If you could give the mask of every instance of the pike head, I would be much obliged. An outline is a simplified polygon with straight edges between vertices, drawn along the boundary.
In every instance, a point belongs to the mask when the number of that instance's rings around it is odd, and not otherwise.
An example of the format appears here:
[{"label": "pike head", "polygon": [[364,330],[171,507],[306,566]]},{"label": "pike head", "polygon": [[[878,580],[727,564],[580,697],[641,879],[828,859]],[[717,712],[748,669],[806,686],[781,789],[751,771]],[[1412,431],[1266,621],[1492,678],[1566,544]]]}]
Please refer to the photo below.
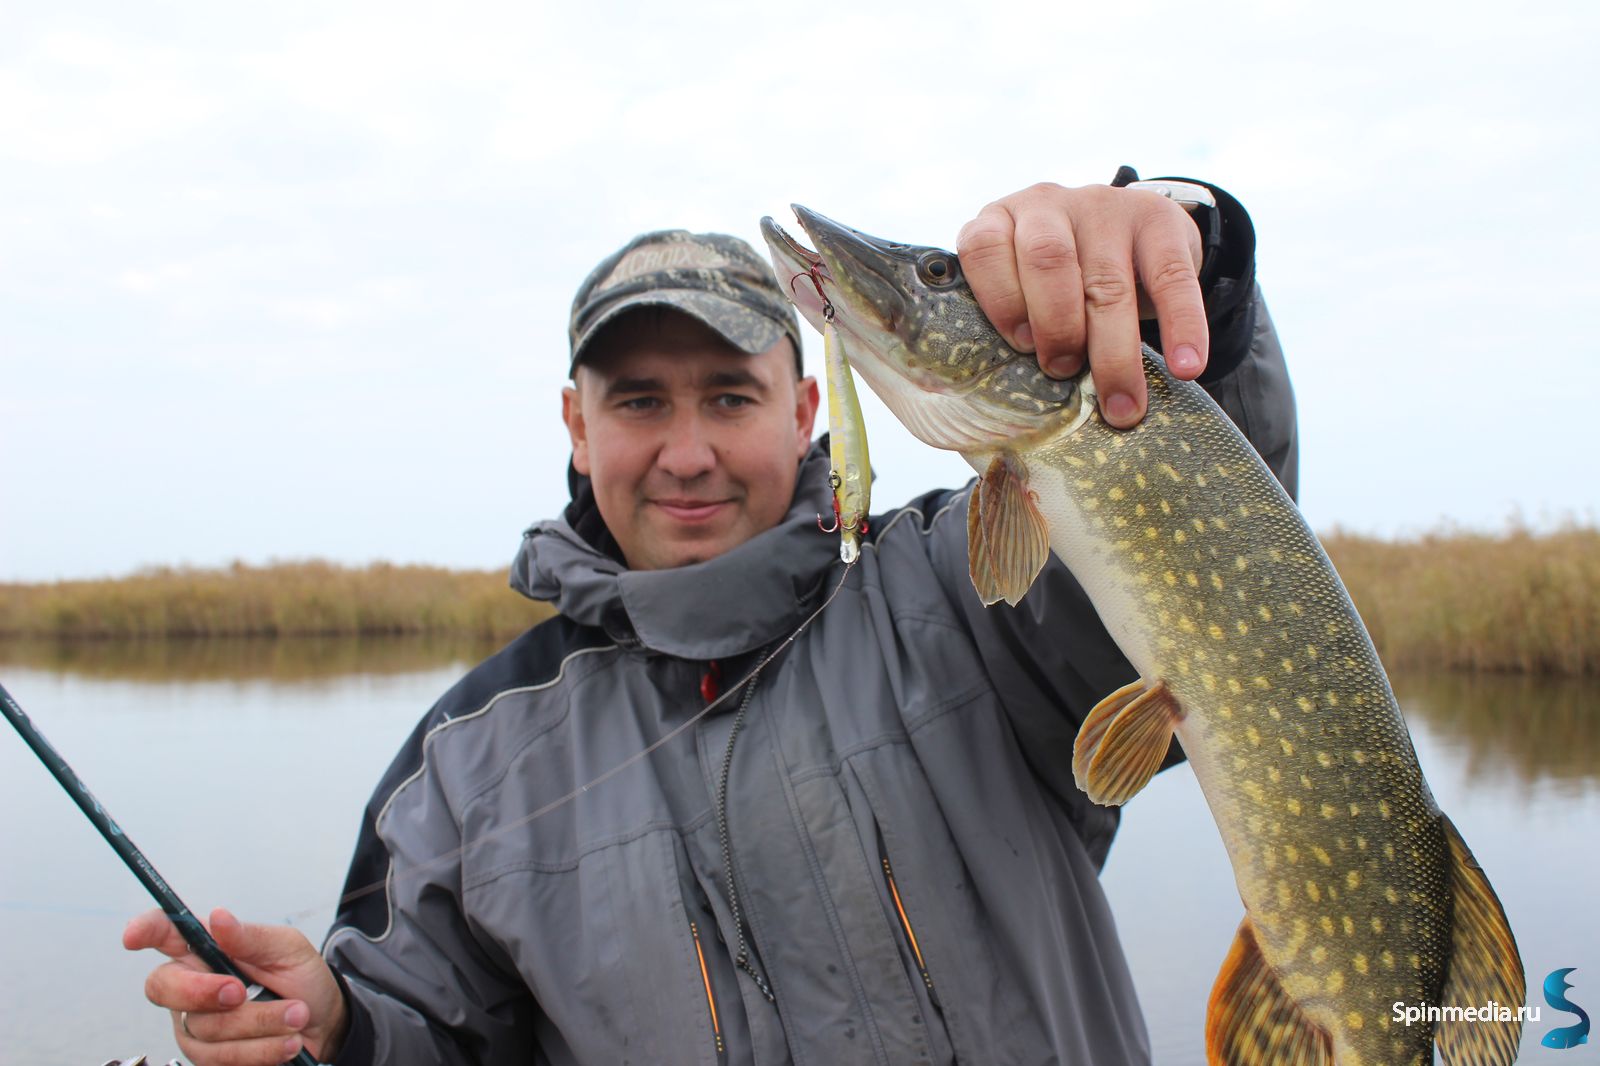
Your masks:
[{"label": "pike head", "polygon": [[785,279],[798,310],[821,332],[824,297],[834,310],[834,324],[851,365],[916,437],[932,446],[974,455],[1027,447],[1030,442],[1082,425],[1095,407],[1088,372],[1060,381],[1041,373],[1035,356],[1011,349],[983,313],[965,281],[957,255],[942,249],[895,243],[861,233],[797,204],[793,211],[817,250],[803,247],[768,216],[760,223],[781,281]]}]

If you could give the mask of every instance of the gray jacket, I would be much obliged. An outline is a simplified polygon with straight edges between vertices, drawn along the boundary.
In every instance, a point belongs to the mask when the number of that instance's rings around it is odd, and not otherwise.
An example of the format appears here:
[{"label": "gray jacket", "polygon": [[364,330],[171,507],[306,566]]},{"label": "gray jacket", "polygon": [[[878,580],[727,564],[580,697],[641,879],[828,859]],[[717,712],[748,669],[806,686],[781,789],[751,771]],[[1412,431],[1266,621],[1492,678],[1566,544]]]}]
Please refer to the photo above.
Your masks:
[{"label": "gray jacket", "polygon": [[[1090,804],[1071,779],[1071,745],[1084,714],[1133,675],[1071,575],[1054,559],[1018,608],[980,606],[966,573],[965,491],[935,493],[873,520],[871,541],[827,608],[814,613],[841,581],[836,539],[817,532],[815,514],[827,510],[826,452],[812,449],[787,520],[717,559],[673,570],[632,573],[560,519],[528,531],[512,583],[561,610],[476,669],[438,702],[402,752],[369,806],[349,886],[384,885],[346,905],[324,951],[346,985],[354,1020],[340,1063],[965,1062],[1123,1064],[1150,1060],[1142,1017],[1098,875],[1117,825],[1117,812]],[[1282,356],[1257,295],[1247,356],[1210,389],[1293,489],[1294,413]],[[715,671],[724,690],[804,624],[752,685],[674,736],[705,704],[702,682]],[[729,761],[726,812],[716,803],[724,761]],[[735,966],[742,931],[749,968]]]}]

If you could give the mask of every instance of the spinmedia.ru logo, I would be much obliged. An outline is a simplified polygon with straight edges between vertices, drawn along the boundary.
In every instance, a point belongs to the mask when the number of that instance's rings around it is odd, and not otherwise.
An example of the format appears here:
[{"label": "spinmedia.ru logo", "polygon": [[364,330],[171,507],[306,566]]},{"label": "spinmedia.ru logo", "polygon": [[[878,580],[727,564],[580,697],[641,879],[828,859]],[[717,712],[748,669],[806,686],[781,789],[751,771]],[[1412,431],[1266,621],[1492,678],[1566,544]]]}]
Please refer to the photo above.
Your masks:
[{"label": "spinmedia.ru logo", "polygon": [[1557,1049],[1570,1049],[1587,1042],[1590,1029],[1590,1019],[1585,1011],[1567,998],[1564,993],[1574,987],[1564,979],[1575,970],[1569,967],[1552,971],[1543,981],[1543,992],[1546,1003],[1554,1009],[1576,1015],[1579,1019],[1576,1024],[1553,1029],[1546,1033],[1541,1042],[1546,1047]]}]

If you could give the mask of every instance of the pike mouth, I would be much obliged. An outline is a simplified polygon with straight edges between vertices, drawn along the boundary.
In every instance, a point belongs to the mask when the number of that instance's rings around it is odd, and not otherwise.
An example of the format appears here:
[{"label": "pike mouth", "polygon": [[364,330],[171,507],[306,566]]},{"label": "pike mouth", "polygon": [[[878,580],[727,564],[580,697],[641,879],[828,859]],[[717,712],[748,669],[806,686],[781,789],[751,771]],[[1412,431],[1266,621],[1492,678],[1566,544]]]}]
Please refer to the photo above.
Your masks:
[{"label": "pike mouth", "polygon": [[820,275],[822,282],[831,281],[822,271],[823,261],[819,253],[799,243],[770,216],[764,216],[760,222],[761,232],[775,260],[781,265],[779,281],[786,285],[791,301],[812,326],[820,332],[823,327],[823,299],[812,279]]}]

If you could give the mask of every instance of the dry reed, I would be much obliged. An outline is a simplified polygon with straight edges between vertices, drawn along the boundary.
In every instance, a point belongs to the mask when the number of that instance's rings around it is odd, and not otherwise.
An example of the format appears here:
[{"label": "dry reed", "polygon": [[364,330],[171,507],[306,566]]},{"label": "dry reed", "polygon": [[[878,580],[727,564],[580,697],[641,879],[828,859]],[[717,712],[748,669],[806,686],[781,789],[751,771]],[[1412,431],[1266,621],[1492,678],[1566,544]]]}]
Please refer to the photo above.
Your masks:
[{"label": "dry reed", "polygon": [[[239,563],[224,569],[151,569],[120,579],[0,585],[0,639],[42,639],[453,634],[484,640],[509,638],[552,613],[546,605],[532,603],[508,589],[503,571],[464,571],[378,564],[356,569],[314,561],[255,566]],[[1539,535],[1517,527],[1497,535],[1445,530],[1409,540],[1392,541],[1335,532],[1323,539],[1388,667],[1435,668],[1600,676],[1600,529],[1573,527]]]}]

